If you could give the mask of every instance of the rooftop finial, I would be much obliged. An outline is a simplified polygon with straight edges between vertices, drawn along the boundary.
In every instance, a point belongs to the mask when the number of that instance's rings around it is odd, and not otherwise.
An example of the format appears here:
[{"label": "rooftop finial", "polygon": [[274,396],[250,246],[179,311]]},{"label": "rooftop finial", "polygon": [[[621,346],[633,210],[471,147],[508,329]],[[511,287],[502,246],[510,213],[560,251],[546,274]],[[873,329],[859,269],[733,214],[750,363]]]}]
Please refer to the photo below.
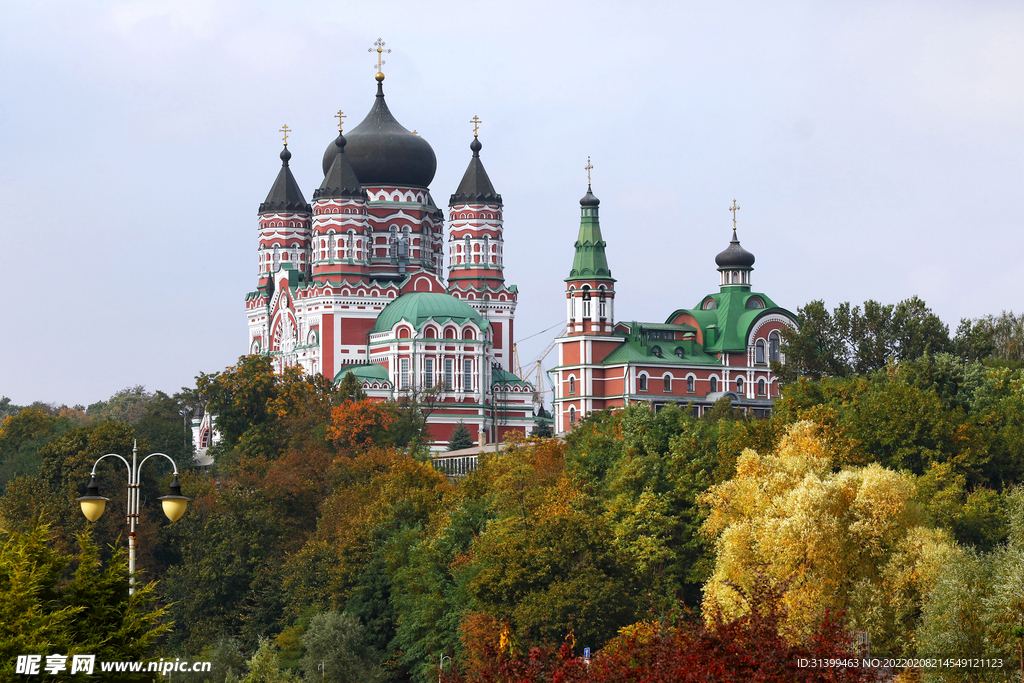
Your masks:
[{"label": "rooftop finial", "polygon": [[293,132],[287,126],[285,123],[282,128],[278,130],[284,134],[283,142],[285,146],[288,144],[287,140],[289,132]]},{"label": "rooftop finial", "polygon": [[729,208],[733,215],[733,228],[735,233],[737,226],[736,217],[736,213],[741,207],[738,206],[735,199],[734,199],[732,207]]},{"label": "rooftop finial", "polygon": [[343,126],[343,119],[347,118],[347,117],[340,108],[337,113],[333,116],[338,119],[338,128],[339,132],[342,132]]},{"label": "rooftop finial", "polygon": [[[382,71],[382,65],[387,62],[382,61],[382,53],[391,53],[391,49],[383,49],[386,44],[380,37],[374,43],[374,45],[378,54],[378,61],[376,66],[377,70],[375,77],[378,82],[382,82],[385,77]],[[375,48],[369,48],[368,51],[373,52]]]},{"label": "rooftop finial", "polygon": [[588,190],[591,185],[591,170],[594,168],[591,162],[590,156],[588,154],[588,164],[584,167],[587,171],[588,177]]},{"label": "rooftop finial", "polygon": [[474,130],[474,137],[478,137],[478,132],[479,124],[483,122],[479,119],[477,115],[473,115],[475,116],[469,121],[473,124]]}]

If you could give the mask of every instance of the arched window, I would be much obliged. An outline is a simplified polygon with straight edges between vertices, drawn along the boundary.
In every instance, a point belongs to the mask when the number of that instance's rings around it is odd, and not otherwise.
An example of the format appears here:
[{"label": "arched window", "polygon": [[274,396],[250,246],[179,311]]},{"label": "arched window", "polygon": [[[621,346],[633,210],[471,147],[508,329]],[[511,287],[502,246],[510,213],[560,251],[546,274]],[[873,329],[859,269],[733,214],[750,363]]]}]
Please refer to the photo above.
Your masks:
[{"label": "arched window", "polygon": [[569,395],[575,395],[576,391],[576,382],[574,377],[569,377]]},{"label": "arched window", "polygon": [[762,378],[757,380],[757,396],[765,396],[766,389],[766,385],[765,380]]},{"label": "arched window", "polygon": [[779,361],[780,357],[780,335],[776,332],[772,332],[769,336],[769,357],[771,361]]},{"label": "arched window", "polygon": [[468,328],[463,331],[463,340],[471,340],[475,338],[474,334],[472,329]]},{"label": "arched window", "polygon": [[744,388],[744,378],[741,376],[736,378],[736,387],[737,393],[743,394]]},{"label": "arched window", "polygon": [[647,392],[647,376],[645,373],[641,373],[637,378],[637,390],[641,392]]},{"label": "arched window", "polygon": [[717,304],[715,300],[709,298],[703,305],[703,310],[712,310],[717,308]]},{"label": "arched window", "polygon": [[695,393],[695,377],[691,375],[687,377],[686,383],[686,387],[687,393]]},{"label": "arched window", "polygon": [[607,310],[606,289],[602,284],[599,289],[599,318],[603,319],[607,318]]},{"label": "arched window", "polygon": [[677,347],[676,347],[674,352],[677,357],[682,358],[684,357],[684,352],[683,348],[681,346]]},{"label": "arched window", "polygon": [[718,378],[713,375],[710,379],[710,393],[714,393],[718,391]]},{"label": "arched window", "polygon": [[656,357],[661,358],[662,356],[662,351],[660,347],[661,346],[653,346],[651,349],[651,354],[655,356]]},{"label": "arched window", "polygon": [[584,285],[582,288],[583,295],[582,300],[582,318],[587,319],[591,318],[591,294],[589,285]]},{"label": "arched window", "polygon": [[763,339],[760,340],[757,340],[755,347],[755,364],[765,364],[765,343]]},{"label": "arched window", "polygon": [[746,309],[763,309],[765,306],[764,302],[758,297],[751,297],[746,303]]},{"label": "arched window", "polygon": [[574,425],[575,424],[576,416],[576,412],[574,407],[570,407],[569,410],[569,421],[570,425]]},{"label": "arched window", "polygon": [[672,375],[666,373],[663,378],[664,386],[664,392],[671,393],[672,389]]}]

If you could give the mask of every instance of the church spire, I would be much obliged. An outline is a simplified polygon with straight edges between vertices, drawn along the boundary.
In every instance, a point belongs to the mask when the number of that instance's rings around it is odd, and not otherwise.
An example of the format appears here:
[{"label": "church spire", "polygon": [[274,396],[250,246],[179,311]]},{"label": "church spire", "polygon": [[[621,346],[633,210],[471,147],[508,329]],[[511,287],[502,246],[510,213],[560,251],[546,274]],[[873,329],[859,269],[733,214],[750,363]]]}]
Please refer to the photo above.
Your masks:
[{"label": "church spire", "polygon": [[753,269],[755,259],[754,255],[746,250],[741,246],[737,236],[736,213],[740,208],[734,198],[733,205],[729,209],[733,214],[733,235],[728,247],[717,255],[715,260],[721,275],[720,286],[736,286],[749,289],[750,285],[750,273]]},{"label": "church spire", "polygon": [[264,202],[260,204],[259,214],[289,212],[308,213],[310,208],[289,168],[290,152],[285,141],[284,147],[280,155],[282,166]]},{"label": "church spire", "polygon": [[606,244],[602,237],[599,219],[599,199],[593,194],[590,175],[593,166],[589,158],[585,168],[588,173],[588,187],[586,195],[580,200],[581,210],[581,220],[572,268],[566,282],[568,334],[606,335],[614,329],[614,283],[608,263],[605,250]]}]

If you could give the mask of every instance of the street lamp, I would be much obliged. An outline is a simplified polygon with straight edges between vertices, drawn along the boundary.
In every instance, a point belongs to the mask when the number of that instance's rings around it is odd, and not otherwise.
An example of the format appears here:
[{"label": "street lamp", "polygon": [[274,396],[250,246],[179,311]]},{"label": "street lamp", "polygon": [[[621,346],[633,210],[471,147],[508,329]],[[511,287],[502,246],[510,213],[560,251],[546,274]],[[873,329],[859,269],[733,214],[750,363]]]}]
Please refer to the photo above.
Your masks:
[{"label": "street lamp", "polygon": [[446,655],[442,655],[439,666],[439,672],[438,683],[441,683],[441,676],[442,678],[444,660],[447,659],[449,660],[449,663],[451,663],[451,657]]},{"label": "street lamp", "polygon": [[172,464],[174,477],[169,489],[169,494],[159,498],[165,515],[173,522],[180,518],[184,513],[189,499],[181,494],[176,463],[171,457],[163,453],[153,453],[138,461],[136,444],[133,443],[132,459],[131,464],[119,454],[106,454],[97,459],[92,469],[90,481],[88,485],[86,495],[78,498],[84,515],[91,522],[97,521],[103,513],[108,499],[99,495],[98,486],[95,481],[96,468],[101,460],[108,457],[116,457],[124,463],[128,470],[128,489],[127,522],[129,526],[129,562],[130,594],[134,594],[136,549],[136,540],[135,527],[139,518],[141,505],[139,493],[141,467],[150,458],[157,455],[164,457]]}]

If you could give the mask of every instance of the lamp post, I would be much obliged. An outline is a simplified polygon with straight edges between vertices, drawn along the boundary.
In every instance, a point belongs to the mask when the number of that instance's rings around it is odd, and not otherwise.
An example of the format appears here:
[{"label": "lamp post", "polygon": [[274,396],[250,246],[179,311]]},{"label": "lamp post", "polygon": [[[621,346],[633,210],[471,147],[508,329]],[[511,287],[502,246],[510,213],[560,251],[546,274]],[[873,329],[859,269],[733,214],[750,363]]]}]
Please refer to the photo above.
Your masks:
[{"label": "lamp post", "polygon": [[451,657],[446,655],[442,655],[439,665],[439,672],[438,683],[441,683],[441,677],[443,672],[443,668],[444,660],[447,659],[451,662]]},{"label": "lamp post", "polygon": [[91,522],[97,521],[103,513],[108,499],[99,495],[98,486],[95,481],[96,468],[103,459],[113,457],[120,459],[125,465],[128,471],[128,488],[127,521],[129,528],[129,564],[130,594],[134,594],[136,550],[136,537],[135,528],[138,521],[141,507],[139,492],[141,467],[150,458],[158,455],[167,459],[172,464],[174,477],[169,489],[169,494],[159,498],[165,515],[173,522],[180,518],[184,513],[189,499],[181,494],[176,463],[171,457],[163,453],[153,453],[144,457],[141,461],[138,460],[136,443],[133,443],[132,459],[130,463],[121,455],[112,453],[106,454],[97,459],[92,469],[91,476],[86,495],[78,498],[84,515]]}]

